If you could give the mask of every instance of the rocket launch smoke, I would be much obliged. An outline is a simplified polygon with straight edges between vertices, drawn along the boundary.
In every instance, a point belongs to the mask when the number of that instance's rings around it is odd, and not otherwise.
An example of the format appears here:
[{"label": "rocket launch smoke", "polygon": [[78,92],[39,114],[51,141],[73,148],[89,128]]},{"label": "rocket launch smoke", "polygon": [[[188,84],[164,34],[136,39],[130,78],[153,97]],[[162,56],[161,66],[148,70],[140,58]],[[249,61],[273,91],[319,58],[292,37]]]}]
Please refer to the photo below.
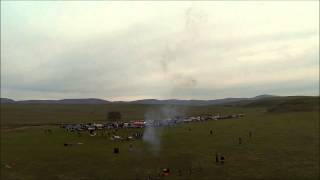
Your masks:
[{"label": "rocket launch smoke", "polygon": [[[171,43],[168,41],[164,49],[160,58],[159,65],[162,71],[169,81],[173,82],[173,86],[170,92],[170,96],[174,96],[182,90],[186,88],[194,88],[197,84],[197,80],[193,77],[183,74],[175,72],[173,68],[170,67],[171,63],[177,60],[177,54],[187,46],[194,46],[195,42],[200,34],[200,24],[204,22],[204,17],[201,11],[199,11],[193,7],[191,7],[186,10],[185,15],[185,31],[181,33],[186,35],[176,39]],[[148,111],[145,115],[145,122],[167,123],[163,121],[165,121],[184,114],[173,106],[164,106],[158,110],[154,110]],[[161,128],[156,128],[152,126],[147,126],[144,131],[143,140],[152,145],[152,149],[155,154],[159,152],[161,145],[161,137],[162,133]]]},{"label": "rocket launch smoke", "polygon": [[159,60],[159,64],[162,71],[166,78],[173,83],[173,92],[171,92],[174,97],[175,93],[174,90],[180,90],[184,88],[191,88],[196,86],[198,82],[196,78],[183,73],[179,73],[175,71],[175,68],[171,65],[176,61],[181,61],[184,59],[179,59],[180,53],[185,51],[186,49],[190,49],[190,47],[197,46],[197,41],[201,35],[201,30],[202,24],[206,23],[206,17],[204,12],[200,9],[193,7],[189,7],[191,8],[186,9],[184,16],[185,22],[185,26],[181,32],[179,36],[174,39],[169,39],[166,43],[161,53],[161,56]]},{"label": "rocket launch smoke", "polygon": [[[156,110],[149,110],[145,115],[145,120],[148,124],[152,122],[152,123],[157,124],[166,124],[168,120],[172,119],[178,116],[182,116],[184,113],[182,109],[178,109],[177,107],[173,106],[166,105]],[[156,154],[160,151],[161,145],[162,128],[158,128],[154,126],[147,125],[145,128],[143,136],[143,140],[150,144],[152,147],[152,151],[155,155]]]}]

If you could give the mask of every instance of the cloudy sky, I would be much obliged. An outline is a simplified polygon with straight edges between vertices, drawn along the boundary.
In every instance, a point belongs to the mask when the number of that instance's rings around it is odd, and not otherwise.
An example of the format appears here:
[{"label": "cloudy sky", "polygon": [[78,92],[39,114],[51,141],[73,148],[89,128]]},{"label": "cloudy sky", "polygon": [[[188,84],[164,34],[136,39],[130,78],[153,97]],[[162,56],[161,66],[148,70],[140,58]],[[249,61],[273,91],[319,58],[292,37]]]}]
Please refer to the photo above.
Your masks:
[{"label": "cloudy sky", "polygon": [[291,95],[319,95],[319,1],[299,2],[277,2],[273,1],[261,2],[256,1],[230,2],[217,1],[205,2],[149,2],[145,1],[135,2],[90,2],[86,1],[76,2],[65,1],[57,2],[25,2],[21,1],[11,2],[1,2],[1,96],[19,100],[24,99],[100,98],[110,100],[131,100],[147,98],[211,99],[229,97],[250,97],[262,94]]}]

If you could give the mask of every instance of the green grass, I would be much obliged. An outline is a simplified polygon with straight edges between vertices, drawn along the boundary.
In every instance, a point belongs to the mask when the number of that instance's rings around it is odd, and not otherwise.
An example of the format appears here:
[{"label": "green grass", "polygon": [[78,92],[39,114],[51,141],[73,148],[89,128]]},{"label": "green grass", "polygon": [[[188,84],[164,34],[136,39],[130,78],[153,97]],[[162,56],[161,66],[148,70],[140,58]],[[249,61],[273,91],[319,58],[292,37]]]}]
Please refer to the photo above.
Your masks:
[{"label": "green grass", "polygon": [[[25,180],[48,179],[147,179],[148,175],[154,176],[163,168],[169,167],[173,174],[163,179],[178,179],[182,180],[207,179],[319,179],[319,113],[316,111],[272,113],[266,112],[263,108],[221,107],[209,107],[178,107],[187,114],[195,114],[219,112],[225,114],[229,114],[241,112],[247,114],[243,119],[237,119],[186,124],[173,127],[157,128],[158,133],[161,134],[161,147],[158,152],[154,152],[152,146],[141,140],[130,142],[114,142],[103,136],[91,137],[84,133],[81,137],[75,134],[66,134],[63,129],[52,126],[53,135],[45,135],[43,129],[48,127],[31,127],[1,130],[1,179],[21,179]],[[26,105],[6,105],[1,110],[6,113],[1,115],[3,126],[10,127],[35,123],[42,124],[47,124],[59,122],[73,122],[103,120],[108,110],[118,110],[122,112],[124,120],[135,119],[142,119],[145,111],[159,108],[159,106],[131,105]],[[224,165],[214,164],[216,152],[224,154],[226,160]],[[81,142],[84,144],[71,147],[64,147],[63,142]],[[122,135],[127,135],[138,129],[117,131]],[[121,152],[117,155],[113,154],[113,147],[119,147]],[[9,169],[4,166],[14,161],[16,165]],[[238,145],[238,137],[242,137],[243,141],[242,145]],[[249,130],[254,134],[251,140],[248,135]],[[133,151],[129,151],[129,143],[133,144]],[[214,129],[214,135],[209,134],[210,129]],[[180,169],[183,175],[177,174]],[[191,168],[192,174],[188,174]]]}]

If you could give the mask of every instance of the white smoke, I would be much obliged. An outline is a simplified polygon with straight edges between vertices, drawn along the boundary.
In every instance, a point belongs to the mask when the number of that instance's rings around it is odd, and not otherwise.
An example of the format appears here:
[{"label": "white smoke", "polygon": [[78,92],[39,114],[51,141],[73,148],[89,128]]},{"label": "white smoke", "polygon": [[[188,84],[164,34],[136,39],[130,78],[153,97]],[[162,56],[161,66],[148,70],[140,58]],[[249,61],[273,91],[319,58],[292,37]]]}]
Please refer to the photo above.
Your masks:
[{"label": "white smoke", "polygon": [[158,154],[160,150],[161,142],[161,137],[160,139],[161,133],[161,131],[160,130],[155,128],[155,127],[148,126],[147,128],[146,126],[143,136],[143,140],[150,144],[151,145],[151,149],[154,154]]},{"label": "white smoke", "polygon": [[[197,79],[191,76],[186,75],[175,71],[172,67],[172,63],[178,59],[180,53],[189,48],[195,46],[197,39],[199,39],[201,35],[202,24],[204,24],[206,20],[206,17],[202,10],[194,7],[189,7],[191,8],[186,9],[184,18],[185,20],[185,25],[184,29],[181,33],[183,35],[167,41],[166,45],[162,51],[159,63],[161,68],[163,72],[167,77],[168,81],[172,82],[172,86],[170,93],[172,96],[176,96],[182,90],[186,88],[194,88],[197,84]],[[172,123],[172,121],[178,121],[177,119],[173,120],[175,118],[184,114],[180,109],[178,110],[176,106],[169,106],[167,105],[162,107],[157,110],[149,110],[145,115],[145,121],[149,124],[157,124],[168,125]],[[158,128],[153,126],[147,125],[144,131],[143,140],[150,144],[154,153],[156,154],[160,151],[161,145],[162,128]]]},{"label": "white smoke", "polygon": [[161,141],[160,137],[162,132],[149,124],[154,123],[154,121],[160,121],[161,119],[162,118],[160,113],[156,111],[152,110],[149,110],[145,115],[145,121],[147,122],[147,126],[145,128],[143,135],[143,140],[150,144],[152,147],[152,151],[157,155],[160,149]]},{"label": "white smoke", "polygon": [[147,126],[145,128],[143,136],[143,140],[150,144],[152,152],[156,155],[158,154],[161,148],[161,144],[162,128],[158,126],[165,126],[169,125],[173,122],[175,118],[179,116],[181,117],[183,114],[183,110],[179,109],[175,106],[166,105],[156,110],[149,110],[145,115],[145,121],[147,122]]},{"label": "white smoke", "polygon": [[174,96],[178,95],[179,91],[183,90],[185,88],[193,88],[197,86],[198,82],[196,77],[193,77],[183,72],[177,72],[174,66],[174,61],[182,61],[184,52],[192,50],[197,48],[197,44],[200,39],[205,38],[205,34],[203,30],[207,21],[207,16],[203,10],[192,6],[192,7],[186,9],[183,18],[185,22],[184,26],[179,34],[173,38],[168,39],[164,47],[161,51],[159,61],[160,67],[163,73],[168,81],[172,82],[172,89],[171,94]]}]

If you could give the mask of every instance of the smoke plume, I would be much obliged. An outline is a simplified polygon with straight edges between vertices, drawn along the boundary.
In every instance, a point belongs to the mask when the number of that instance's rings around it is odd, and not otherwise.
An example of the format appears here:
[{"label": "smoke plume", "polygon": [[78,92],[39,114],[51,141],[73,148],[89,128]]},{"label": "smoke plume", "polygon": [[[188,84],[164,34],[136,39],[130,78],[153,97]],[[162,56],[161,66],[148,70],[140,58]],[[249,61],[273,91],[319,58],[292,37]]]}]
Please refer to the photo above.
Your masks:
[{"label": "smoke plume", "polygon": [[161,144],[162,128],[157,126],[165,126],[170,125],[170,121],[179,116],[183,116],[184,112],[183,109],[177,107],[172,105],[165,105],[158,109],[150,109],[145,115],[145,121],[147,122],[147,126],[145,128],[143,136],[143,140],[150,144],[152,152],[156,155],[158,154],[161,148]]},{"label": "smoke plume", "polygon": [[197,44],[197,40],[201,38],[202,34],[201,33],[201,29],[203,25],[206,21],[206,16],[204,12],[200,9],[193,7],[186,9],[183,18],[185,22],[182,30],[175,38],[167,40],[165,45],[162,51],[159,62],[161,69],[168,81],[173,82],[172,89],[173,90],[169,93],[173,96],[177,95],[176,94],[175,90],[178,89],[197,87],[198,82],[196,78],[181,72],[176,72],[176,68],[175,68],[173,63],[176,61],[183,61],[184,54],[191,49],[196,49]]},{"label": "smoke plume", "polygon": [[[201,34],[201,24],[205,22],[205,17],[201,10],[199,10],[193,7],[191,7],[186,10],[184,15],[185,25],[181,33],[175,39],[171,39],[167,41],[161,53],[159,63],[160,67],[168,82],[172,82],[172,86],[169,92],[169,96],[174,98],[183,90],[187,88],[192,88],[196,87],[198,82],[196,78],[181,72],[176,71],[173,64],[175,61],[182,60],[185,51],[187,51],[195,46],[197,40]],[[174,106],[165,105],[159,109],[155,110],[149,110],[145,115],[145,119],[147,123],[162,124],[170,123],[175,117],[184,115],[183,111],[179,110]],[[143,140],[150,144],[154,153],[156,154],[160,151],[161,145],[162,128],[157,128],[153,126],[147,126],[144,131]]]}]

